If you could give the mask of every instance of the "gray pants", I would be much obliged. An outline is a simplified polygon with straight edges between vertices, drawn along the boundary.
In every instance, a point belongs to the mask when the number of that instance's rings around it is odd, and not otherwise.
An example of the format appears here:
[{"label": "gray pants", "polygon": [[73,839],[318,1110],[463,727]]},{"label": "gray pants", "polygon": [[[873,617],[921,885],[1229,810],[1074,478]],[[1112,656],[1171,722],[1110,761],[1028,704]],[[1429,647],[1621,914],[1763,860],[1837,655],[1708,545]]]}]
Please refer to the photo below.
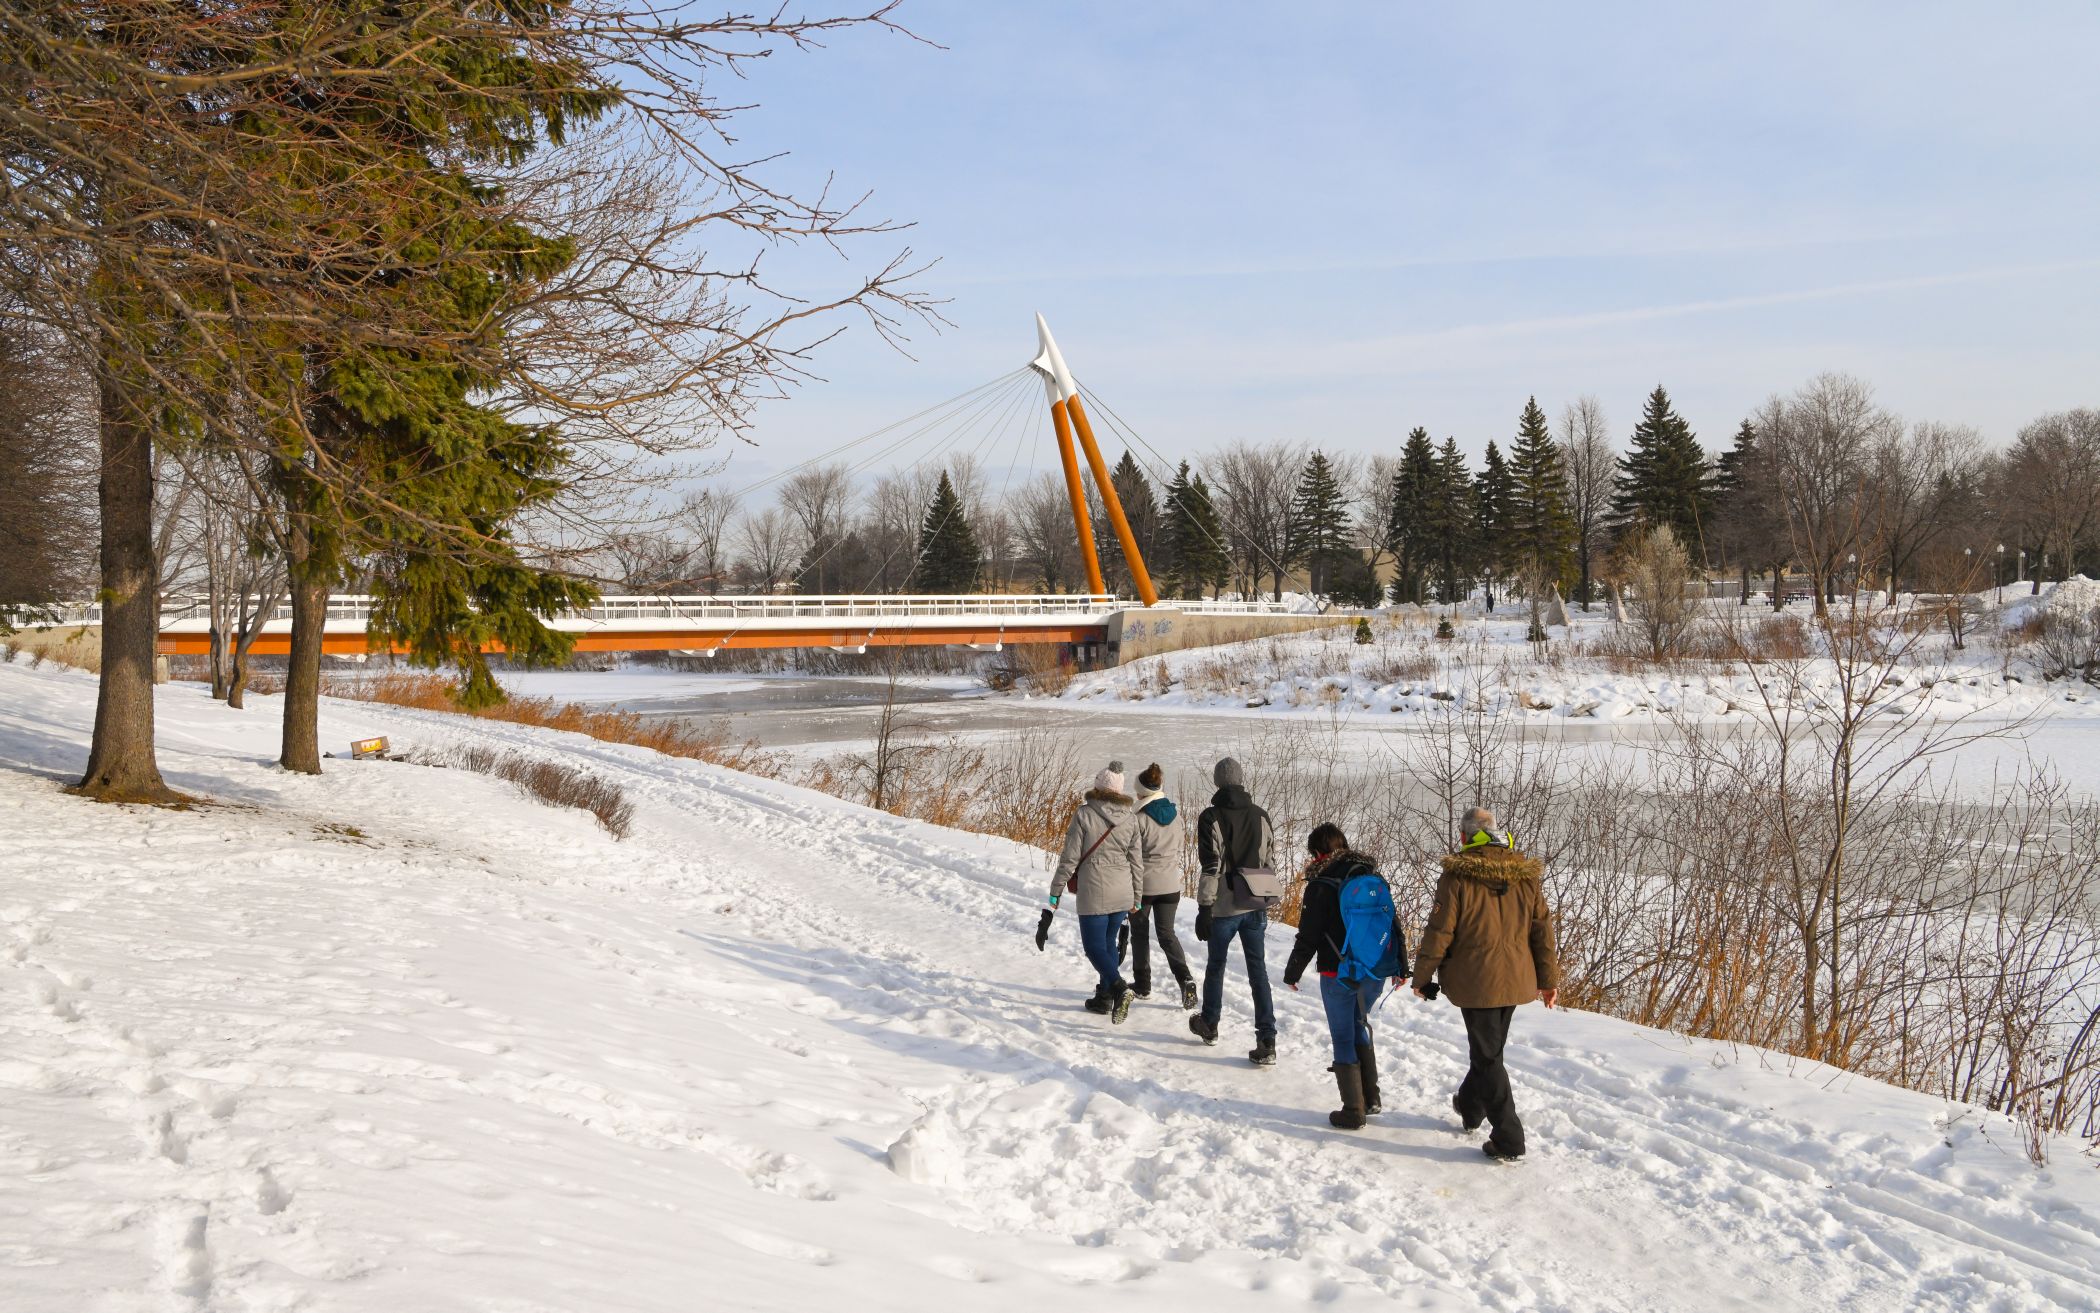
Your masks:
[{"label": "gray pants", "polygon": [[1133,985],[1139,993],[1148,993],[1151,986],[1151,938],[1156,929],[1160,949],[1176,981],[1185,984],[1193,982],[1193,978],[1175,928],[1180,893],[1144,896],[1140,914],[1134,918],[1133,947]]}]

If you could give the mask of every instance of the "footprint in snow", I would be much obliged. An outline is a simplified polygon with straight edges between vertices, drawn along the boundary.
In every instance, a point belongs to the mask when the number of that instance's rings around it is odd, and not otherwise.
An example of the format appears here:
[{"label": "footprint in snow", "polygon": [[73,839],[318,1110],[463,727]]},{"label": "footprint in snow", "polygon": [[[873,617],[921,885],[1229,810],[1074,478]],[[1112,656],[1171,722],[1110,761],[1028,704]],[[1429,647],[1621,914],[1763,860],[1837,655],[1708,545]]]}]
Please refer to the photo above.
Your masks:
[{"label": "footprint in snow", "polygon": [[827,1266],[836,1262],[838,1257],[830,1251],[769,1232],[764,1232],[728,1225],[718,1225],[716,1229],[721,1234],[762,1255],[817,1266]]}]

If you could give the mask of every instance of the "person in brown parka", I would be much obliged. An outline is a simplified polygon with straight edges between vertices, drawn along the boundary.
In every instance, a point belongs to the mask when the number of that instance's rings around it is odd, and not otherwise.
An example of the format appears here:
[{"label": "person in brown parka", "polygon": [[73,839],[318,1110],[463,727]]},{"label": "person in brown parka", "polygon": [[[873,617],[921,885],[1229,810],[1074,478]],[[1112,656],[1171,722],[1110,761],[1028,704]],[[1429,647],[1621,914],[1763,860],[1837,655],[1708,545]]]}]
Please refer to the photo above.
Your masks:
[{"label": "person in brown parka", "polygon": [[1525,1153],[1524,1129],[1517,1115],[1503,1054],[1514,1009],[1536,998],[1550,1008],[1556,1004],[1559,975],[1552,925],[1541,887],[1542,863],[1515,850],[1513,834],[1495,832],[1492,812],[1476,806],[1463,817],[1460,849],[1445,857],[1428,922],[1419,942],[1414,990],[1419,997],[1434,998],[1433,978],[1463,1013],[1471,1065],[1451,1103],[1469,1132],[1485,1121],[1493,1128],[1482,1149],[1491,1159],[1516,1160]]}]

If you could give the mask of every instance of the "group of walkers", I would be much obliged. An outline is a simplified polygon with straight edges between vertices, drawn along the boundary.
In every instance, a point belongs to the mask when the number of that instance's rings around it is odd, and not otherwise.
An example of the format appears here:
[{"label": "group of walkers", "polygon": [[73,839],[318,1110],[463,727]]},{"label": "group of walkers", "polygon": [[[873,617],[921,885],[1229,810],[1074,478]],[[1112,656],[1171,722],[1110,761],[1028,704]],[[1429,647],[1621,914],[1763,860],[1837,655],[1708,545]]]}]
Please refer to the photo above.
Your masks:
[{"label": "group of walkers", "polygon": [[[1496,830],[1493,813],[1477,806],[1464,815],[1456,849],[1444,859],[1432,906],[1410,967],[1405,927],[1376,860],[1352,848],[1339,825],[1325,822],[1311,830],[1297,932],[1282,977],[1295,992],[1309,965],[1317,972],[1341,1106],[1328,1119],[1338,1128],[1355,1130],[1383,1110],[1372,1020],[1387,993],[1411,981],[1417,998],[1447,997],[1462,1010],[1470,1065],[1450,1104],[1467,1132],[1488,1124],[1487,1157],[1509,1162],[1522,1157],[1526,1146],[1503,1057],[1514,1008],[1535,1000],[1555,1006],[1559,972],[1539,861],[1517,850],[1513,834]],[[1152,991],[1154,949],[1174,978],[1191,1033],[1207,1046],[1218,1042],[1231,947],[1239,943],[1254,1003],[1255,1037],[1247,1058],[1258,1068],[1276,1064],[1277,1022],[1264,945],[1271,911],[1285,893],[1271,820],[1248,793],[1243,767],[1228,756],[1213,768],[1214,794],[1195,824],[1200,874],[1194,928],[1206,956],[1200,991],[1175,928],[1184,888],[1178,808],[1164,793],[1163,768],[1155,762],[1139,774],[1134,798],[1119,760],[1098,773],[1069,825],[1034,940],[1044,950],[1066,892],[1076,900],[1081,941],[1098,982],[1083,1006],[1120,1024]],[[1126,956],[1132,961],[1133,980],[1121,975]]]}]

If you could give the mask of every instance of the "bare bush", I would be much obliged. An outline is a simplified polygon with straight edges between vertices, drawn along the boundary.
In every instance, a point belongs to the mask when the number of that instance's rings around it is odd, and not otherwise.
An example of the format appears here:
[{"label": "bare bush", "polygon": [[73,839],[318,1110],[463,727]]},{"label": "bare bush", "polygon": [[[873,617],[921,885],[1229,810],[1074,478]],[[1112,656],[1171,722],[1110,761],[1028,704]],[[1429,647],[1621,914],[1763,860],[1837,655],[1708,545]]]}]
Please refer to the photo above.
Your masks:
[{"label": "bare bush", "polygon": [[463,769],[505,780],[526,795],[551,805],[589,811],[615,839],[624,839],[630,833],[635,807],[617,784],[575,767],[514,752],[503,752],[486,745],[466,744],[438,752],[410,753],[410,759],[420,764]]},{"label": "bare bush", "polygon": [[2100,684],[2100,603],[2089,608],[2045,607],[2036,616],[2032,643],[2027,647],[2027,655],[2044,679],[2078,678],[2089,684]]},{"label": "bare bush", "polygon": [[1697,613],[1689,594],[1693,571],[1690,557],[1667,526],[1657,526],[1636,537],[1622,553],[1615,572],[1627,592],[1632,621],[1650,657],[1658,660],[1681,654],[1686,635]]}]

